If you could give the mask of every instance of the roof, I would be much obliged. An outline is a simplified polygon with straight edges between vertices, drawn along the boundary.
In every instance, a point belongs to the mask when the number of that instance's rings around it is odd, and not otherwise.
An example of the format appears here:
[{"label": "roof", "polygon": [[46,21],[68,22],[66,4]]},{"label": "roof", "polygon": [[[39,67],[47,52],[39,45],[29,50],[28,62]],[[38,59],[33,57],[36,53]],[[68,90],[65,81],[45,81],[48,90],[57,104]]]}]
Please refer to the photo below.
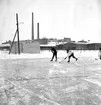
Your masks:
[{"label": "roof", "polygon": [[1,44],[0,47],[10,47],[10,44]]},{"label": "roof", "polygon": [[42,44],[39,46],[47,46],[45,47],[49,46],[52,47],[53,46],[57,46],[52,44],[43,45],[45,44],[42,45]]}]

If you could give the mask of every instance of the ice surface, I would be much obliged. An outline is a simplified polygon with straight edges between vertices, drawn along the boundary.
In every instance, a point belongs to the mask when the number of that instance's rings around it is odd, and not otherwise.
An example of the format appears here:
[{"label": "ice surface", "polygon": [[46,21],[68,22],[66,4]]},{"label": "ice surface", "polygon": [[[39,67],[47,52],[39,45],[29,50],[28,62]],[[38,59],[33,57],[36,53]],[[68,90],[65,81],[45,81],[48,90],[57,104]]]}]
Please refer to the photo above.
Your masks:
[{"label": "ice surface", "polygon": [[[40,53],[38,54],[33,54],[21,53],[20,55],[16,54],[8,54],[8,52],[6,51],[0,51],[0,59],[17,59],[26,58],[24,59],[29,58],[50,58],[52,55],[53,54],[49,51],[40,51]],[[80,57],[94,57],[98,58],[98,51],[97,50],[95,51],[89,50],[91,51],[86,50],[88,51],[84,50],[86,51],[82,50],[84,51],[79,50],[81,51],[75,51],[77,50],[73,51],[75,55],[75,56]],[[66,55],[66,51],[58,50],[58,57],[66,57],[67,53]]]},{"label": "ice surface", "polygon": [[29,54],[13,55],[15,54],[8,55],[7,52],[1,52],[0,55],[0,105],[100,105],[101,103],[101,62],[99,59],[95,60],[95,58],[98,58],[98,51],[73,51],[75,52],[75,56],[79,58],[78,62],[73,59],[72,58],[70,63],[67,63],[66,59],[63,62],[59,63],[66,55],[66,51],[58,51],[58,62],[52,61],[54,62],[50,62],[51,56],[52,56],[51,52],[47,51],[43,51],[39,54]]}]

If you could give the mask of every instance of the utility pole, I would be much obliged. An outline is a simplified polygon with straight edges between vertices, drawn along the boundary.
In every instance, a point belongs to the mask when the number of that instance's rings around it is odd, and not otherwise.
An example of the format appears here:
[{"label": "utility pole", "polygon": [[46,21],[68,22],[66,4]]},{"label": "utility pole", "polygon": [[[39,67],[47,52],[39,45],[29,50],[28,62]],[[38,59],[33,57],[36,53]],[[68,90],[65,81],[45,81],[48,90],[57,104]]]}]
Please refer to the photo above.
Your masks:
[{"label": "utility pole", "polygon": [[11,45],[9,53],[10,54],[13,46],[16,35],[17,34],[17,30],[16,30],[13,40],[11,44]]},{"label": "utility pole", "polygon": [[17,31],[18,41],[18,54],[20,54],[20,49],[19,36],[19,29],[18,18],[18,14],[16,12],[16,20],[17,24],[16,22],[17,27]]}]

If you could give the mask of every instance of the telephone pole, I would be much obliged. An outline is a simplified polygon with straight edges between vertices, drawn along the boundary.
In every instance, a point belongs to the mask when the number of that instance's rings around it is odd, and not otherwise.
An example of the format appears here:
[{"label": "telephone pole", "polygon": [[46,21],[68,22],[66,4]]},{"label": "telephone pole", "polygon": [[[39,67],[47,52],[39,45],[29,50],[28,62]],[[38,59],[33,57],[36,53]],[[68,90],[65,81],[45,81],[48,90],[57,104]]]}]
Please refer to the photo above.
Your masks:
[{"label": "telephone pole", "polygon": [[16,12],[16,20],[17,24],[16,22],[17,27],[17,31],[18,41],[18,54],[20,54],[20,48],[19,35],[19,29],[18,18],[18,14]]}]

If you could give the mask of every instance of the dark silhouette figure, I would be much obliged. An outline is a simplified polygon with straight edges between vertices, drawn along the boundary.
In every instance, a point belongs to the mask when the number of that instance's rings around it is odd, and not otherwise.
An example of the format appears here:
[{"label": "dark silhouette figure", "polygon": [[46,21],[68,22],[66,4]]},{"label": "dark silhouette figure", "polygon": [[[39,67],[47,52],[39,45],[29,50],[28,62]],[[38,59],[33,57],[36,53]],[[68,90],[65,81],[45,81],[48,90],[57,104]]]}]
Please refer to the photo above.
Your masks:
[{"label": "dark silhouette figure", "polygon": [[53,54],[52,58],[51,59],[52,62],[55,56],[55,61],[57,61],[57,50],[53,47],[52,46],[51,51]]},{"label": "dark silhouette figure", "polygon": [[65,59],[68,57],[68,61],[66,62],[70,62],[70,58],[73,57],[75,60],[76,58],[76,61],[79,59],[74,56],[74,52],[70,51],[71,50],[66,50],[67,54],[68,54],[66,58]]},{"label": "dark silhouette figure", "polygon": [[101,61],[101,48],[99,48],[98,56]]}]

